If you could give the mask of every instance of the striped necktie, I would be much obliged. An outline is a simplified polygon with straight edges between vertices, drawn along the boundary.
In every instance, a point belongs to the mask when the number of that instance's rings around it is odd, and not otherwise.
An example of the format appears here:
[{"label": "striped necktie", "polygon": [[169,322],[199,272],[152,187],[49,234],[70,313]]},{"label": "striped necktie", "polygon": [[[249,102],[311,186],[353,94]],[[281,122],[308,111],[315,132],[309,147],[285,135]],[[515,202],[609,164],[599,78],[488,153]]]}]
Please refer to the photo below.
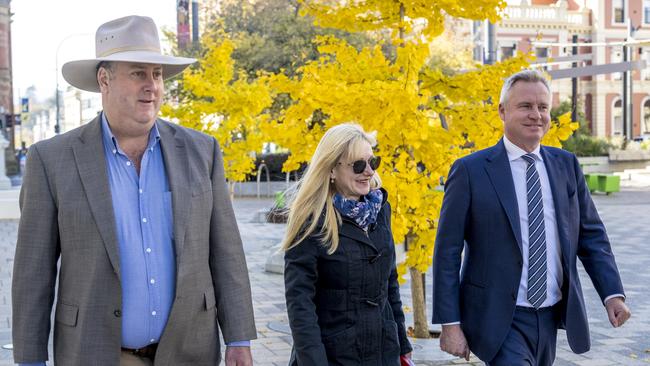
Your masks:
[{"label": "striped necktie", "polygon": [[546,251],[546,244],[544,220],[544,212],[541,187],[539,175],[535,166],[535,156],[531,153],[521,156],[527,162],[526,177],[529,232],[529,248],[528,267],[528,285],[527,298],[533,307],[538,309],[545,300],[547,295],[546,276],[547,272]]}]

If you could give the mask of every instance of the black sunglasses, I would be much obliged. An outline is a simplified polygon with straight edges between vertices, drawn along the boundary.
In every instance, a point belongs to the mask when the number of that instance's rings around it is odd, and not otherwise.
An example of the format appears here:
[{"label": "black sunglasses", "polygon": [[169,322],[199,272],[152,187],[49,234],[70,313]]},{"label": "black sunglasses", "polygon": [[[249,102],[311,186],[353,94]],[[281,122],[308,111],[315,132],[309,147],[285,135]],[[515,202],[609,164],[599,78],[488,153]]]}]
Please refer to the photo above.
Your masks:
[{"label": "black sunglasses", "polygon": [[348,166],[352,166],[354,174],[362,174],[365,170],[368,164],[372,170],[376,171],[380,164],[381,158],[377,156],[373,156],[366,160],[358,160],[351,163],[347,163]]}]

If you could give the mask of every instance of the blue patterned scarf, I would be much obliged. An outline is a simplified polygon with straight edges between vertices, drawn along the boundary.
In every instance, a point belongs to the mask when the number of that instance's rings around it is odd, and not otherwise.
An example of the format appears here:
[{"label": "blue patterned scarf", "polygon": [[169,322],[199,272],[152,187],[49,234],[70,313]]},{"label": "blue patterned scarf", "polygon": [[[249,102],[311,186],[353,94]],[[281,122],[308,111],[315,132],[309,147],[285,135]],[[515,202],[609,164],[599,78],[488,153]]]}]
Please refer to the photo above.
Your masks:
[{"label": "blue patterned scarf", "polygon": [[348,199],[337,193],[335,195],[333,199],[333,203],[335,207],[342,215],[351,219],[360,227],[364,230],[367,230],[368,226],[376,222],[378,213],[382,205],[383,199],[383,194],[381,190],[377,189],[378,190],[372,190],[359,201]]}]

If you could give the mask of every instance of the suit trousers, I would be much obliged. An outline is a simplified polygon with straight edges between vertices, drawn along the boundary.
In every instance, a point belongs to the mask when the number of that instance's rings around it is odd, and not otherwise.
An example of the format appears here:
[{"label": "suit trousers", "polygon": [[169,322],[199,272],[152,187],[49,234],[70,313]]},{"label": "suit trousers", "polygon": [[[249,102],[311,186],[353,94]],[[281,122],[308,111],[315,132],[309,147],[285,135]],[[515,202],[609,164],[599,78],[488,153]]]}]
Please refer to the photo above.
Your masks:
[{"label": "suit trousers", "polygon": [[153,362],[150,359],[134,355],[131,353],[126,351],[122,351],[120,357],[120,366],[153,366]]},{"label": "suit trousers", "polygon": [[560,307],[559,305],[537,309],[517,306],[509,333],[494,359],[486,363],[486,366],[551,366],[554,362],[556,350],[557,329],[560,323]]}]

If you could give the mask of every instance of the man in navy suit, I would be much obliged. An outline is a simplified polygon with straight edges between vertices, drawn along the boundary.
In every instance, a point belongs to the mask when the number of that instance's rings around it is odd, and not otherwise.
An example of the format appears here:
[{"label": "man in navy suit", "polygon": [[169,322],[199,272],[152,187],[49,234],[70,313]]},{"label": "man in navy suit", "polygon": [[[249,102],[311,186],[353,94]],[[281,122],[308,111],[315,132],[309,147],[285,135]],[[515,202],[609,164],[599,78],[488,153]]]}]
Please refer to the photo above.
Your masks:
[{"label": "man in navy suit", "polygon": [[[606,309],[611,324],[615,327],[621,326],[631,315],[625,303],[624,291],[605,228],[595,208],[576,157],[572,153],[539,144],[549,129],[551,94],[548,82],[538,71],[525,70],[513,75],[504,82],[498,111],[504,123],[504,138],[495,145],[457,160],[452,167],[446,184],[434,254],[433,309],[433,323],[442,324],[440,348],[448,353],[468,359],[470,350],[488,365],[552,365],[555,355],[557,328],[566,329],[569,345],[575,353],[589,351],[590,341],[586,310],[576,265],[579,258],[592,281]],[[464,250],[463,265],[461,271],[461,254]]]}]

